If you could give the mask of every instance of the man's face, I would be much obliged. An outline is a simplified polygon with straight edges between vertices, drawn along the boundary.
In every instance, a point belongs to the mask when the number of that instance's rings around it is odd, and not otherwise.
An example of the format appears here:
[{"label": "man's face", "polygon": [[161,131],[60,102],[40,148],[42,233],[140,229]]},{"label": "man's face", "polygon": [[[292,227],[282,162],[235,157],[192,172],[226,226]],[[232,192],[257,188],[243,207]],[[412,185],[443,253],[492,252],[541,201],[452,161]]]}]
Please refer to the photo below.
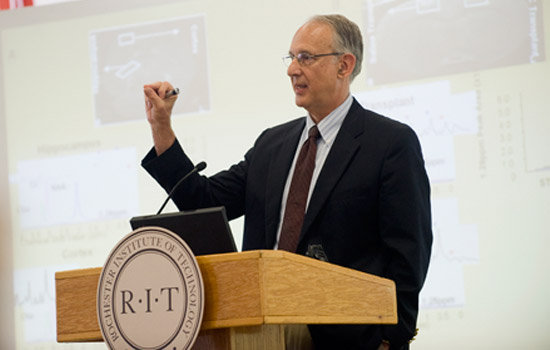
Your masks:
[{"label": "man's face", "polygon": [[[317,123],[326,116],[342,102],[342,81],[338,78],[339,56],[325,56],[317,58],[309,65],[301,65],[296,58],[289,65],[287,73],[290,78],[295,94],[295,101],[297,106],[305,108]],[[322,23],[310,22],[301,27],[296,33],[291,44],[289,54],[296,56],[300,53],[308,53],[313,55],[331,53],[335,51],[332,46],[333,36],[331,28],[327,25]]]}]

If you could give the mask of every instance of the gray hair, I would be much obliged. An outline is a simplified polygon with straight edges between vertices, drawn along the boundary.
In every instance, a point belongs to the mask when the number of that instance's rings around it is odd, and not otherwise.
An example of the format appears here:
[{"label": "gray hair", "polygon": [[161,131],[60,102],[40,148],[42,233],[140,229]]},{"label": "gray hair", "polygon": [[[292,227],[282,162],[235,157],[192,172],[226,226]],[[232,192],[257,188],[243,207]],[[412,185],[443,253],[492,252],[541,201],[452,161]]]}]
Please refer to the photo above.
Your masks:
[{"label": "gray hair", "polygon": [[363,45],[362,36],[358,25],[341,15],[316,15],[309,19],[307,23],[314,22],[323,23],[329,25],[332,29],[334,34],[333,49],[338,52],[349,53],[353,54],[356,58],[356,63],[353,71],[351,75],[351,82],[361,72],[363,55]]}]

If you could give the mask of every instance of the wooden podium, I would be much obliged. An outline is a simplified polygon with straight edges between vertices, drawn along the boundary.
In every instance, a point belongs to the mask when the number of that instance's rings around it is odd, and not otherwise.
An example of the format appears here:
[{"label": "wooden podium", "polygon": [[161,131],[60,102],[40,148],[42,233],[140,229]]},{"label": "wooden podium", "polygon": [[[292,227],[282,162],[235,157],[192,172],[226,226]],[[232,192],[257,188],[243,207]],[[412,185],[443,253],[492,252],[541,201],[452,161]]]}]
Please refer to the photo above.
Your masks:
[{"label": "wooden podium", "polygon": [[[283,325],[289,324],[397,324],[397,311],[395,285],[393,281],[284,251],[261,250],[255,251],[199,256],[197,260],[203,276],[206,302],[201,330],[193,349],[284,349],[284,338]],[[97,320],[96,305],[96,294],[101,268],[56,272],[57,341],[65,342],[103,341]]]}]

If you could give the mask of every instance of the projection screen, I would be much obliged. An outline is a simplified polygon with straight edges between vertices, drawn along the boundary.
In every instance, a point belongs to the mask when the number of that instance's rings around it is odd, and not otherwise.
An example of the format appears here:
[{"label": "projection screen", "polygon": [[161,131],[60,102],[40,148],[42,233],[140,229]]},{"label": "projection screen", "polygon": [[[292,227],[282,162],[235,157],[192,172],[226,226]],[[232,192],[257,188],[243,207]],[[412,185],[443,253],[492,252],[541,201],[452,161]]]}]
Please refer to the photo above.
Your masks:
[{"label": "projection screen", "polygon": [[[229,1],[87,0],[0,12],[0,159],[1,349],[105,349],[105,344],[56,344],[54,271],[102,266],[113,244],[130,231],[129,218],[157,212],[166,195],[139,165],[153,143],[144,110],[142,84],[163,80],[170,81],[182,91],[174,111],[173,125],[183,146],[194,161],[207,161],[207,176],[238,162],[264,129],[306,114],[294,105],[294,96],[281,57],[287,53],[295,30],[313,14],[341,13],[360,25],[365,41],[363,71],[352,84],[352,94],[363,106],[411,125],[419,136],[431,183],[434,241],[430,271],[420,298],[419,333],[411,349],[550,349],[550,261],[546,255],[550,244],[550,81],[549,45],[550,3],[546,0],[401,0]],[[230,223],[238,245],[242,238],[242,218]],[[176,211],[172,203],[165,211]]]}]

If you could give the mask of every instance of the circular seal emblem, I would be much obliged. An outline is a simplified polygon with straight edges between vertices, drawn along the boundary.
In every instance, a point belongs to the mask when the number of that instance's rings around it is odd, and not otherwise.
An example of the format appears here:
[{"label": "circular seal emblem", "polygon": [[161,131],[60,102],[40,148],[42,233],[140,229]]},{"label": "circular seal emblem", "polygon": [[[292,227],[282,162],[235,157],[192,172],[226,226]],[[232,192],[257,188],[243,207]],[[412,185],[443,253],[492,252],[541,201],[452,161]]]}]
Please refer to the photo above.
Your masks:
[{"label": "circular seal emblem", "polygon": [[167,229],[156,227],[143,227],[128,234],[113,248],[103,267],[98,284],[97,303],[98,320],[103,338],[111,350],[128,349],[179,349],[190,349],[197,338],[202,320],[204,308],[204,287],[198,264],[191,250],[181,238]]}]

